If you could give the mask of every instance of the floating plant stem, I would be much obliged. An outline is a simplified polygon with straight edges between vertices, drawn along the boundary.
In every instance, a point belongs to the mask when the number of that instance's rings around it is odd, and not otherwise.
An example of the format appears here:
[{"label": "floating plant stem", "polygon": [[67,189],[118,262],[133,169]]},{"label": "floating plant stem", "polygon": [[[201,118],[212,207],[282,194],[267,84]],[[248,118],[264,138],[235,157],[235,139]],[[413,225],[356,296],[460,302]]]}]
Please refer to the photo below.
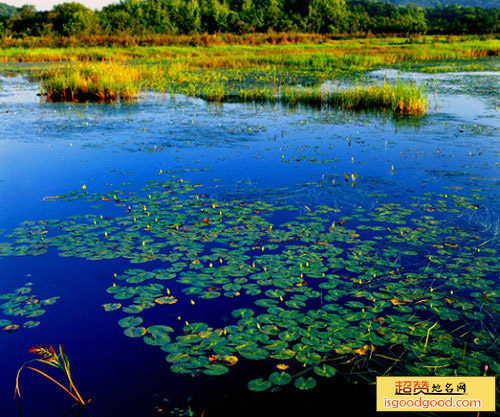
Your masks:
[{"label": "floating plant stem", "polygon": [[[25,366],[26,369],[29,369],[36,372],[40,374],[54,383],[66,392],[73,398],[78,402],[84,405],[84,403],[81,399],[81,398],[77,397],[70,391],[60,383],[56,380],[47,374],[35,368],[29,366]],[[16,392],[19,397],[20,397],[20,393],[18,383],[18,381],[16,381]],[[18,378],[19,376],[20,370],[18,373]]]},{"label": "floating plant stem", "polygon": [[428,342],[430,335],[431,330],[439,323],[437,322],[435,323],[427,330],[426,338],[423,350],[423,353],[425,353],[428,343]]}]

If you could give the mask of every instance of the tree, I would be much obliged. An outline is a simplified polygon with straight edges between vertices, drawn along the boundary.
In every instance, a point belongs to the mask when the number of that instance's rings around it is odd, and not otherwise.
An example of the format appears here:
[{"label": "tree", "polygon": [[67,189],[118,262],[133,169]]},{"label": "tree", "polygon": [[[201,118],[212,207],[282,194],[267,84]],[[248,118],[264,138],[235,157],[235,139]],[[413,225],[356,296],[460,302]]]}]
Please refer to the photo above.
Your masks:
[{"label": "tree", "polygon": [[229,6],[225,1],[221,3],[219,0],[201,0],[201,29],[210,33],[221,32],[225,32],[229,31],[233,23],[237,23],[233,15],[235,14],[229,7]]},{"label": "tree", "polygon": [[279,0],[266,0],[264,4],[263,17],[265,29],[274,29],[272,30],[280,29],[281,11]]},{"label": "tree", "polygon": [[178,24],[179,28],[182,33],[195,33],[201,31],[201,19],[200,8],[198,0],[189,0],[183,4],[180,9],[180,15],[181,19],[179,19]]},{"label": "tree", "polygon": [[372,25],[370,16],[367,11],[363,7],[358,4],[354,4],[349,12],[348,25],[348,30],[350,33],[363,32],[367,32],[371,30]]},{"label": "tree", "polygon": [[36,12],[35,7],[36,6],[30,5],[23,5],[19,10],[21,18],[24,19],[30,19],[34,17]]},{"label": "tree", "polygon": [[55,6],[49,14],[49,21],[52,23],[54,31],[63,36],[71,36],[75,35],[88,34],[96,28],[98,21],[94,12],[81,4],[74,2],[69,3],[63,3]]},{"label": "tree", "polygon": [[239,33],[243,33],[254,32],[260,30],[263,24],[262,10],[256,7],[254,0],[243,0],[237,16],[237,27]]},{"label": "tree", "polygon": [[149,32],[160,33],[174,33],[178,31],[174,21],[178,10],[179,3],[171,0],[155,0],[157,1],[147,0],[141,4],[142,11],[141,15],[144,29]]},{"label": "tree", "polygon": [[101,27],[109,34],[126,33],[137,34],[137,19],[121,7],[116,7],[117,5],[113,4],[105,7],[99,13],[99,22]]},{"label": "tree", "polygon": [[307,22],[308,20],[308,29],[313,32],[320,33],[340,32],[345,31],[348,17],[348,13],[345,1],[343,0],[312,0],[309,2]]}]

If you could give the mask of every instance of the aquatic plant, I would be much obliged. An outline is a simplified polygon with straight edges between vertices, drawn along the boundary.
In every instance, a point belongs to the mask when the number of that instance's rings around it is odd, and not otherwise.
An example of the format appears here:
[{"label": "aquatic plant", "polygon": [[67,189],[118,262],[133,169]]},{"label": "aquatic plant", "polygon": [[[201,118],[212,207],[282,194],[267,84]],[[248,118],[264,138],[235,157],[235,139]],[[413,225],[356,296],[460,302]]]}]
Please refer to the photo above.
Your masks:
[{"label": "aquatic plant", "polygon": [[217,71],[192,72],[184,70],[184,66],[144,66],[116,64],[79,63],[74,66],[66,66],[58,69],[41,72],[42,88],[48,100],[57,101],[63,100],[84,101],[111,101],[135,98],[142,87],[173,93],[180,93],[202,98],[211,102],[278,102],[293,106],[300,104],[319,107],[324,106],[349,110],[389,110],[397,114],[416,115],[424,115],[426,108],[426,99],[422,88],[410,83],[397,80],[393,85],[384,80],[384,85],[357,85],[353,88],[348,86],[343,88],[327,89],[318,86],[298,87],[282,82],[274,72],[273,85],[247,84],[244,80],[250,76],[241,71],[233,74]]},{"label": "aquatic plant", "polygon": [[[367,378],[374,374],[449,375],[456,373],[479,375],[487,362],[492,372],[499,373],[495,326],[499,313],[497,302],[499,295],[493,276],[498,269],[498,238],[487,231],[483,241],[460,221],[478,208],[465,196],[427,193],[406,205],[382,199],[376,206],[364,207],[361,198],[353,209],[335,208],[320,204],[303,206],[233,199],[217,199],[197,190],[204,185],[177,178],[151,180],[140,194],[130,193],[118,189],[102,194],[79,190],[58,196],[58,200],[104,201],[128,209],[122,217],[106,218],[92,215],[42,222],[49,231],[45,243],[57,248],[60,256],[95,260],[125,258],[132,264],[144,264],[161,261],[165,266],[154,268],[130,268],[114,274],[107,292],[111,298],[102,305],[105,311],[121,316],[116,319],[125,336],[143,341],[164,351],[172,372],[190,375],[225,375],[241,361],[264,361],[280,370],[249,382],[248,389],[258,391],[289,385],[301,390],[313,389],[319,379],[354,372]],[[240,298],[240,307],[230,312],[232,320],[222,326],[202,321],[190,321],[174,312],[179,303],[195,311],[218,297]],[[3,244],[3,256],[11,256],[22,250],[25,255],[39,253],[38,242],[30,232],[38,227],[36,222],[5,236],[13,241]],[[161,309],[171,321],[148,323],[152,315],[142,313],[152,309]],[[340,193],[331,180],[321,184],[328,191]],[[353,178],[343,174],[338,177],[337,184]],[[357,189],[348,184],[350,194]]]},{"label": "aquatic plant", "polygon": [[[225,45],[202,49],[186,47],[157,47],[71,49],[71,57],[68,51],[44,49],[28,52],[24,49],[17,54],[33,53],[33,59],[42,60],[45,53],[49,61],[69,58],[78,62],[36,72],[32,76],[41,80],[41,89],[49,101],[110,101],[135,99],[141,91],[147,90],[192,96],[216,102],[281,102],[290,105],[303,104],[353,110],[390,110],[396,114],[421,115],[426,112],[426,100],[423,90],[412,83],[398,81],[393,84],[369,85],[358,82],[355,86],[325,90],[320,86],[324,80],[334,79],[340,75],[360,74],[376,68],[405,67],[411,68],[416,63],[430,63],[436,60],[451,59],[469,59],[491,55],[489,51],[499,46],[493,41],[482,41],[463,39],[453,45],[432,37],[422,49],[395,39],[371,40],[350,39],[342,43],[333,41],[323,45],[275,45],[257,46]],[[422,71],[440,69],[432,64],[416,68]],[[85,58],[95,61],[105,60],[114,62],[85,62]],[[16,51],[10,50],[5,56],[16,56]],[[133,64],[122,62],[131,59],[139,60]]]},{"label": "aquatic plant", "polygon": [[106,101],[127,100],[138,97],[141,87],[140,72],[137,67],[118,65],[109,63],[91,64],[92,65],[79,63],[74,66],[68,65],[55,69],[43,71],[40,74],[44,94],[48,100],[57,101]]},{"label": "aquatic plant", "polygon": [[[32,76],[41,80],[43,92],[49,100],[109,101],[134,99],[143,89],[199,97],[216,102],[239,101],[279,101],[292,103],[326,104],[345,109],[388,109],[401,114],[424,114],[425,102],[421,91],[413,84],[399,83],[369,88],[358,83],[357,87],[323,93],[319,86],[325,80],[331,80],[341,76],[355,76],[379,68],[412,68],[417,65],[417,70],[437,70],[442,67],[431,65],[435,60],[468,60],[496,55],[490,52],[500,50],[498,42],[493,40],[483,41],[462,38],[451,44],[432,36],[422,45],[409,44],[399,38],[387,38],[374,40],[350,39],[341,42],[332,40],[324,44],[268,45],[255,46],[223,45],[206,48],[178,47],[86,48],[15,50],[0,51],[0,59],[11,60],[19,59],[77,61],[62,66],[34,72]],[[484,64],[465,66],[465,68],[483,68]],[[132,64],[124,61],[137,60]]]},{"label": "aquatic plant", "polygon": [[222,68],[221,63],[229,61],[244,68],[253,63],[262,65],[266,62],[297,66],[305,64],[308,69],[316,66],[338,68],[342,62],[344,66],[360,68],[369,65],[393,65],[399,63],[410,63],[449,59],[472,59],[480,57],[494,57],[499,55],[500,43],[498,39],[480,39],[476,37],[464,36],[454,37],[452,43],[444,36],[425,36],[420,43],[409,43],[406,37],[367,38],[363,37],[332,38],[326,39],[321,36],[309,34],[279,34],[282,38],[281,42],[269,41],[272,34],[258,34],[238,36],[221,34],[210,36],[149,36],[132,38],[124,36],[119,39],[100,42],[88,39],[88,44],[69,38],[63,40],[67,43],[61,44],[62,39],[58,38],[53,42],[47,39],[25,46],[23,42],[33,42],[33,38],[16,39],[8,38],[2,39],[4,47],[0,49],[0,62],[34,62],[91,61],[95,62],[140,59],[149,59],[188,60],[191,65],[206,68]]},{"label": "aquatic plant", "polygon": [[282,97],[282,101],[296,104],[303,103],[308,105],[325,106],[347,110],[389,110],[397,114],[416,115],[421,115],[425,113],[427,104],[423,88],[411,83],[405,83],[398,80],[393,84],[389,84],[385,79],[384,84],[380,85],[363,86],[358,85],[353,88],[322,89],[321,87],[286,90]]},{"label": "aquatic plant", "polygon": [[31,319],[21,324],[20,322],[13,322],[9,319],[0,319],[0,328],[9,333],[24,328],[33,328],[38,326],[40,322],[32,319],[37,318],[47,313],[43,307],[54,304],[59,297],[53,297],[46,299],[39,299],[37,295],[32,294],[32,283],[27,283],[22,287],[18,288],[10,293],[0,294],[0,298],[3,302],[0,306],[0,313],[6,316],[22,317]]},{"label": "aquatic plant", "polygon": [[[19,385],[20,374],[23,369],[28,369],[41,375],[58,386],[74,399],[79,404],[83,406],[91,402],[89,401],[85,402],[77,390],[73,382],[70,371],[70,366],[68,356],[63,352],[63,347],[59,344],[59,353],[57,353],[53,346],[49,345],[50,346],[38,346],[28,349],[29,352],[42,357],[40,358],[30,360],[24,363],[18,371],[16,376],[15,395],[20,398],[21,396]],[[62,371],[68,384],[67,388],[62,384],[46,373],[38,369],[28,365],[34,362],[39,362],[56,368]]]}]

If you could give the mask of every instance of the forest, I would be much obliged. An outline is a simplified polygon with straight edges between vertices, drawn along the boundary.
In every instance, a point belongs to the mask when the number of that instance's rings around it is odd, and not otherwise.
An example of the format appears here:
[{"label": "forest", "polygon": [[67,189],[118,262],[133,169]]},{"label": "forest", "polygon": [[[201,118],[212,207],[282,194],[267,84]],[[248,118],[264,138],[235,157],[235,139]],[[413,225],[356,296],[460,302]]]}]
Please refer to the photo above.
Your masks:
[{"label": "forest", "polygon": [[117,36],[124,34],[135,36],[162,34],[171,35],[207,33],[211,34],[218,33],[244,34],[274,32],[314,33],[326,35],[339,34],[371,34],[375,35],[400,34],[404,35],[415,34],[472,34],[477,35],[498,34],[500,30],[500,8],[487,8],[437,4],[431,7],[417,7],[413,5],[398,5],[382,1],[362,0],[195,0],[124,0],[94,11],[76,2],[61,3],[48,11],[37,11],[34,6],[26,5],[17,9],[15,13],[9,8],[0,8],[0,38],[50,37],[83,37],[92,35]]}]

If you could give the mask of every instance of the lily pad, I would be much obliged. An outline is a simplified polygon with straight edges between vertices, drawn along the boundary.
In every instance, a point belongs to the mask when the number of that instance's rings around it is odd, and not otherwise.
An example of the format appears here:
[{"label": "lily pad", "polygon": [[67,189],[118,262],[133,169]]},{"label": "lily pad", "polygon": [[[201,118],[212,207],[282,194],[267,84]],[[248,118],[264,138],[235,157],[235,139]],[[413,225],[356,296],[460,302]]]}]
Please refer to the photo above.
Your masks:
[{"label": "lily pad", "polygon": [[262,360],[268,358],[270,355],[269,351],[266,350],[261,348],[257,348],[253,349],[244,349],[238,350],[238,352],[243,358],[253,360]]},{"label": "lily pad", "polygon": [[229,372],[229,368],[223,365],[219,364],[209,364],[211,365],[206,365],[204,369],[202,369],[202,372],[208,375],[216,376],[224,374],[228,372]]},{"label": "lily pad", "polygon": [[134,327],[139,325],[142,324],[143,320],[141,317],[129,316],[123,318],[118,321],[119,326],[124,327],[122,328]]},{"label": "lily pad", "polygon": [[272,384],[276,385],[281,386],[289,384],[292,380],[292,376],[289,374],[283,371],[284,372],[274,372],[269,376],[269,380]]},{"label": "lily pad", "polygon": [[316,380],[315,379],[311,377],[305,378],[301,376],[297,378],[294,382],[294,384],[298,389],[303,390],[310,390],[314,388],[317,384]]},{"label": "lily pad", "polygon": [[124,330],[124,334],[129,337],[134,338],[138,338],[143,336],[147,333],[146,328],[142,327],[128,327]]},{"label": "lily pad", "polygon": [[103,305],[104,311],[108,312],[113,311],[115,311],[121,308],[123,306],[119,303],[109,303]]},{"label": "lily pad", "polygon": [[333,366],[325,364],[321,364],[323,365],[318,365],[313,368],[315,373],[319,376],[326,377],[331,377],[335,375],[337,371],[336,370]]},{"label": "lily pad", "polygon": [[151,345],[157,346],[161,346],[170,343],[171,339],[169,333],[175,331],[171,327],[167,326],[151,326],[147,328],[148,335],[144,335],[144,342]]},{"label": "lily pad", "polygon": [[259,392],[264,391],[272,387],[272,383],[269,381],[265,380],[262,378],[259,378],[249,381],[248,385],[248,389],[252,391]]}]

